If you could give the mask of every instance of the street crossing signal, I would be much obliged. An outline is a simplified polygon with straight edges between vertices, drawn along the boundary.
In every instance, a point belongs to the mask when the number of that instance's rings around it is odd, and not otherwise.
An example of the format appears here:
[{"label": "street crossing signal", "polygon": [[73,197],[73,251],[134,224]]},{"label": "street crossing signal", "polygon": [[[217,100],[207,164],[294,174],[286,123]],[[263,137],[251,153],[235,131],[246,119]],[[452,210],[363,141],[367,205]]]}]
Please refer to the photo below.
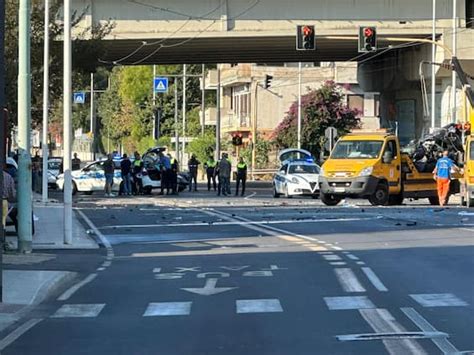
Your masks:
[{"label": "street crossing signal", "polygon": [[270,75],[266,75],[265,78],[264,86],[266,90],[267,89],[271,86],[271,82],[273,78],[274,77]]},{"label": "street crossing signal", "polygon": [[362,53],[373,52],[377,51],[377,38],[376,27],[372,26],[362,26],[360,27],[359,28],[359,52]]},{"label": "street crossing signal", "polygon": [[310,25],[300,25],[298,26],[297,27],[297,37],[296,49],[299,50],[314,50],[316,49],[315,44],[315,30],[314,26]]}]

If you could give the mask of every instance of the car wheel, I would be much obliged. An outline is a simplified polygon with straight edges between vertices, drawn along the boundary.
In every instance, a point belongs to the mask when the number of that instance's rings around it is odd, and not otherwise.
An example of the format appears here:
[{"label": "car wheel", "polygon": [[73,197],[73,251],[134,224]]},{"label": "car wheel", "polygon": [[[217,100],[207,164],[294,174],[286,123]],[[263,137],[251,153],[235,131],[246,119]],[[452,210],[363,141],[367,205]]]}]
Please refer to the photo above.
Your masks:
[{"label": "car wheel", "polygon": [[276,187],[274,184],[273,189],[273,197],[275,198],[279,198],[280,196],[281,195],[277,192]]},{"label": "car wheel", "polygon": [[342,198],[335,195],[330,194],[326,194],[320,193],[320,198],[323,203],[328,206],[336,206],[342,199]]},{"label": "car wheel", "polygon": [[389,200],[389,192],[388,187],[386,183],[379,183],[376,188],[374,192],[370,197],[369,195],[369,201],[372,205],[377,206],[379,205],[384,206],[388,204]]}]

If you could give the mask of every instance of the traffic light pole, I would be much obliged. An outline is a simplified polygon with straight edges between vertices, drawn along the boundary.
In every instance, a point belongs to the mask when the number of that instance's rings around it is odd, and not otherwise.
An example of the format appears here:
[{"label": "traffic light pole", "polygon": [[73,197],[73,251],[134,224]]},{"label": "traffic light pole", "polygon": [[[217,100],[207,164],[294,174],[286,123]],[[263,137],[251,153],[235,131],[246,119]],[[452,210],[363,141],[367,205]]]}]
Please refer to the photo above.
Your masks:
[{"label": "traffic light pole", "polygon": [[186,83],[187,65],[183,63],[183,92],[182,113],[182,136],[183,140],[182,145],[182,157],[181,162],[183,169],[185,166],[184,161],[185,153],[186,141],[185,143],[186,137],[186,106],[187,108],[186,102],[187,98],[186,95],[186,91],[187,87]]},{"label": "traffic light pole", "polygon": [[44,8],[44,37],[43,80],[43,106],[42,148],[42,157],[43,161],[42,166],[42,202],[45,203],[48,201],[48,156],[49,152],[48,145],[48,127],[49,93],[49,21],[50,17],[49,10],[49,0],[45,0]]},{"label": "traffic light pole", "polygon": [[[431,68],[431,128],[434,129],[436,124],[436,84],[436,69],[433,65]],[[436,0],[432,0],[432,41],[435,42],[436,40]],[[432,42],[432,62],[436,62],[436,45]]]},{"label": "traffic light pole", "polygon": [[301,150],[301,135],[302,111],[301,99],[302,93],[301,94],[302,76],[302,64],[300,61],[298,64],[298,107],[297,128],[297,148]]},{"label": "traffic light pole", "polygon": [[205,130],[205,64],[202,64],[202,100],[201,104],[202,120],[201,135],[204,136]]},{"label": "traffic light pole", "polygon": [[[451,100],[452,116],[452,123],[456,123],[456,116],[457,112],[456,108],[457,104],[457,93],[456,89],[457,83],[457,78],[456,73],[453,69],[452,74]],[[452,30],[452,57],[456,57],[457,37],[457,28],[456,24],[457,18],[457,0],[453,0],[453,7]]]},{"label": "traffic light pole", "polygon": [[[4,42],[5,34],[5,26],[1,25],[0,28],[0,145],[1,143],[0,152],[0,164],[4,165],[5,153],[3,150],[6,134],[5,128],[7,127],[5,123],[5,108],[6,104],[5,93],[5,64],[4,57],[5,41]],[[0,230],[0,302],[3,302],[3,249],[5,233],[5,228],[2,223]],[[0,0],[0,23],[5,24],[5,0]],[[3,198],[3,172],[0,176],[0,193]],[[3,202],[0,206],[0,211],[3,216]]]}]

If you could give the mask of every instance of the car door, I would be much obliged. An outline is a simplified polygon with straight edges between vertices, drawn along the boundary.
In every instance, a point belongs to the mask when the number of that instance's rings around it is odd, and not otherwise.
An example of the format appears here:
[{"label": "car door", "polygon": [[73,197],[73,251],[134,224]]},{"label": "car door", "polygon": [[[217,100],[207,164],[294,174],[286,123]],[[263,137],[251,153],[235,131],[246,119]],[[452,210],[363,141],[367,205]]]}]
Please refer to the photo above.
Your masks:
[{"label": "car door", "polygon": [[389,189],[390,193],[396,193],[400,191],[401,183],[401,155],[398,146],[397,141],[393,139],[389,139],[386,143],[383,155],[383,159],[385,159],[386,154],[390,154],[392,158],[390,161],[383,161],[384,166],[384,170],[388,170],[387,179],[388,179]]},{"label": "car door", "polygon": [[288,169],[288,164],[284,164],[279,170],[276,177],[275,186],[277,193],[283,193],[284,189],[284,185],[286,177],[287,167]]}]

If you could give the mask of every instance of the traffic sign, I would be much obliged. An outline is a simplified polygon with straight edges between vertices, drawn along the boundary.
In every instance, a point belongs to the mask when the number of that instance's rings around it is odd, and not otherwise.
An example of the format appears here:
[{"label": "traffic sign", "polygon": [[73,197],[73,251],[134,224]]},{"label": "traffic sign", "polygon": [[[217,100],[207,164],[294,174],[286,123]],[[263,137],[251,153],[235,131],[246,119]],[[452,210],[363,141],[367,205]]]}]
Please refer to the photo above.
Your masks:
[{"label": "traffic sign", "polygon": [[84,104],[85,102],[85,92],[75,92],[73,95],[73,100],[75,104]]},{"label": "traffic sign", "polygon": [[167,93],[168,91],[168,78],[166,77],[155,77],[153,87],[154,85],[154,92],[157,93]]}]

